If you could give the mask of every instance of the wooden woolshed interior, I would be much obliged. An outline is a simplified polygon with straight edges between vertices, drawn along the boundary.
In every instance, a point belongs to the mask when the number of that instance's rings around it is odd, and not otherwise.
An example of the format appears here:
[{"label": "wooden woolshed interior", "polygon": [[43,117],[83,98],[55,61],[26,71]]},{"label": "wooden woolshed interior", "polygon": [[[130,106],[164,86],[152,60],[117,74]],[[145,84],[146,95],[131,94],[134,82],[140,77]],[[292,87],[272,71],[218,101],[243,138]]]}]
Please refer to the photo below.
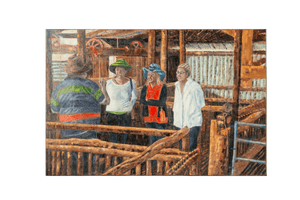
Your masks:
[{"label": "wooden woolshed interior", "polygon": [[[88,175],[259,175],[266,176],[266,170],[266,29],[223,30],[219,29],[205,30],[161,30],[81,29],[77,30],[65,29],[47,29],[46,34],[46,137],[46,175],[71,175],[71,152],[78,152],[77,175],[83,175],[83,153],[89,153],[88,166]],[[62,69],[67,62],[68,57],[76,53],[86,62],[92,62],[93,68],[88,74],[88,78],[99,84],[100,78],[107,80],[115,75],[109,71],[109,65],[121,58],[125,59],[132,68],[128,76],[136,81],[138,97],[134,107],[131,113],[132,121],[131,127],[108,126],[105,119],[105,106],[101,106],[101,124],[96,125],[78,124],[66,124],[59,122],[57,114],[51,112],[50,105],[51,94],[53,89],[68,76]],[[174,84],[177,80],[176,73],[178,65],[185,62],[189,64],[192,70],[190,78],[200,84],[205,96],[205,105],[202,109],[203,122],[201,127],[196,150],[189,152],[189,128],[184,128],[178,131],[173,128],[173,120]],[[141,90],[146,81],[142,73],[142,68],[147,67],[153,63],[159,64],[166,73],[165,83],[168,89],[167,103],[169,118],[167,129],[163,130],[146,128],[141,113],[141,105],[139,101]],[[99,134],[99,139],[62,139],[60,135],[60,129],[83,130],[96,130]],[[108,132],[128,133],[127,144],[109,142]],[[150,135],[165,136],[160,141],[149,146],[149,139]],[[92,155],[96,158],[96,167],[92,167]],[[155,168],[150,165],[153,160],[158,161]],[[117,157],[123,157],[123,162],[117,163]],[[178,140],[182,140],[182,149],[178,144]]]}]

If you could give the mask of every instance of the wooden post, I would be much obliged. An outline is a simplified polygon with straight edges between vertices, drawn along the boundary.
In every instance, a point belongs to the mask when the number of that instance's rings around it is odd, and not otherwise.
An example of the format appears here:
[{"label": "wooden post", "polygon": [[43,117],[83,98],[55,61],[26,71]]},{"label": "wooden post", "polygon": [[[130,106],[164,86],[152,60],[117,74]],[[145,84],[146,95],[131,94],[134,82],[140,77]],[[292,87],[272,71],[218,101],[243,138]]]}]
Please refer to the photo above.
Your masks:
[{"label": "wooden post", "polygon": [[165,175],[166,173],[170,168],[170,162],[166,162],[165,169]]},{"label": "wooden post", "polygon": [[184,151],[189,152],[190,150],[190,139],[189,141],[190,137],[190,134],[188,134],[188,135],[182,138],[182,151]]},{"label": "wooden post", "polygon": [[151,166],[151,160],[147,160],[146,163],[146,175],[152,175]]},{"label": "wooden post", "polygon": [[[53,85],[52,66],[52,47],[51,32],[50,30],[46,30],[46,121],[56,121],[56,115],[52,113],[50,105],[52,92],[53,92]],[[46,130],[46,138],[54,138],[55,132],[57,131],[53,130]]]},{"label": "wooden post", "polygon": [[99,168],[100,164],[99,162],[100,158],[99,160],[99,154],[96,154],[95,157],[95,162],[94,171],[94,175],[99,175],[99,174],[100,166]]},{"label": "wooden post", "polygon": [[163,161],[161,161],[157,160],[157,175],[162,175],[162,173]]},{"label": "wooden post", "polygon": [[215,166],[214,162],[215,156],[215,150],[216,146],[215,141],[217,134],[217,120],[211,120],[210,138],[209,157],[209,162],[208,171],[208,175],[210,175],[210,174],[213,170]]},{"label": "wooden post", "polygon": [[225,162],[226,156],[226,139],[224,136],[218,135],[216,138],[216,144],[215,159],[215,163],[213,171],[209,174],[214,175],[224,176],[227,174]]},{"label": "wooden post", "polygon": [[105,166],[105,170],[106,170],[110,167],[111,163],[111,156],[110,155],[106,155]]},{"label": "wooden post", "polygon": [[136,175],[141,175],[141,165],[137,165],[136,168]]},{"label": "wooden post", "polygon": [[[238,120],[238,108],[240,92],[240,79],[241,59],[242,39],[242,30],[237,30],[235,31],[234,44],[234,77],[233,94],[232,113],[233,118],[233,122],[237,120]],[[229,163],[228,174],[229,174],[231,170],[232,162],[233,150],[232,152],[233,145],[234,129],[231,129],[230,135],[229,150],[229,157],[228,155]]]},{"label": "wooden post", "polygon": [[185,63],[186,61],[186,51],[185,47],[184,34],[184,30],[180,30],[179,33],[179,38],[180,54],[180,64]]},{"label": "wooden post", "polygon": [[55,153],[57,152],[53,150],[52,153],[52,175],[55,175],[55,167],[56,169],[55,165],[55,161],[56,155]]},{"label": "wooden post", "polygon": [[83,29],[78,29],[77,32],[77,36],[78,52],[78,56],[82,59],[85,64],[86,61],[86,54],[85,39],[86,41],[85,30]]},{"label": "wooden post", "polygon": [[65,175],[66,173],[65,157],[65,151],[62,151],[61,154],[61,175]]},{"label": "wooden post", "polygon": [[[109,76],[108,68],[109,66],[109,56],[104,56],[100,55],[99,58],[99,73],[98,78],[107,77]],[[95,75],[94,78],[96,78]]]},{"label": "wooden post", "polygon": [[89,153],[88,156],[88,175],[91,175],[92,173],[92,153]]},{"label": "wooden post", "polygon": [[149,30],[148,45],[148,67],[151,64],[155,63],[155,30]]},{"label": "wooden post", "polygon": [[72,165],[72,161],[71,152],[67,151],[67,175],[71,175],[72,173],[72,169],[71,171]]},{"label": "wooden post", "polygon": [[168,31],[166,30],[162,30],[161,33],[161,50],[160,57],[161,71],[162,69],[165,73],[166,72],[166,77],[165,81],[169,81],[167,79],[168,76],[167,75],[168,74],[167,70],[168,66],[167,68],[168,54]]},{"label": "wooden post", "polygon": [[[253,56],[252,58],[253,52],[253,30],[249,29],[251,30],[243,30],[242,33],[242,43],[241,58],[241,62],[243,66],[252,66],[253,64]],[[241,86],[246,87],[252,87],[252,79],[246,78],[248,79],[241,79]]]},{"label": "wooden post", "polygon": [[234,76],[233,95],[232,113],[234,119],[237,119],[238,115],[238,108],[240,89],[240,78],[241,60],[241,51],[242,45],[241,47],[242,41],[242,31],[237,29],[236,34],[234,41]]},{"label": "wooden post", "polygon": [[56,154],[56,175],[60,175],[61,162],[60,159],[60,151],[57,151]]},{"label": "wooden post", "polygon": [[78,152],[78,156],[77,171],[77,175],[83,175],[83,152]]}]

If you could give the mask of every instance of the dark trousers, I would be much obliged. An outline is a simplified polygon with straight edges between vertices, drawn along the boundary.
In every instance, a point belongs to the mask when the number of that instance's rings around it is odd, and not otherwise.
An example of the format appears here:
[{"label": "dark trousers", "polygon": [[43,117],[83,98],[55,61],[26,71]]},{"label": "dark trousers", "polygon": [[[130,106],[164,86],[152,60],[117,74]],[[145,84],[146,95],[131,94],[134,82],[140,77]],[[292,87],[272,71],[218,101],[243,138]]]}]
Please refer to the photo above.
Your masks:
[{"label": "dark trousers", "polygon": [[[151,123],[146,123],[146,127],[149,128],[162,129],[166,129],[167,124]],[[162,136],[150,136],[150,145],[151,145],[155,142],[164,137]],[[152,166],[156,166],[157,162],[156,160],[153,160],[151,163]]]},{"label": "dark trousers", "polygon": [[[167,124],[151,123],[146,123],[146,127],[149,128],[162,129],[166,129]],[[151,145],[158,140],[164,137],[162,136],[150,136],[150,145]]]},{"label": "dark trousers", "polygon": [[[106,116],[106,120],[108,125],[117,126],[131,126],[131,112],[120,115],[114,114],[107,112]],[[118,137],[120,138],[120,142],[124,144],[126,144],[127,136],[127,134],[124,134],[110,133],[110,142],[118,143]]]},{"label": "dark trousers", "polygon": [[[114,114],[107,112],[106,116],[106,120],[108,125],[117,126],[131,126],[131,112],[126,113],[121,115]],[[120,134],[111,132],[110,135],[110,142],[117,143],[118,143],[118,139],[120,139],[120,143],[126,144],[127,138],[127,134]],[[112,155],[111,160],[111,165],[113,165],[113,162],[114,158]],[[118,163],[122,162],[122,158],[118,158]]]},{"label": "dark trousers", "polygon": [[[193,151],[197,146],[197,138],[199,133],[200,127],[201,126],[196,126],[191,128],[190,129],[190,151]],[[179,148],[182,149],[182,140],[180,140],[179,143]],[[179,130],[181,129],[175,126],[176,131],[177,130]]]}]

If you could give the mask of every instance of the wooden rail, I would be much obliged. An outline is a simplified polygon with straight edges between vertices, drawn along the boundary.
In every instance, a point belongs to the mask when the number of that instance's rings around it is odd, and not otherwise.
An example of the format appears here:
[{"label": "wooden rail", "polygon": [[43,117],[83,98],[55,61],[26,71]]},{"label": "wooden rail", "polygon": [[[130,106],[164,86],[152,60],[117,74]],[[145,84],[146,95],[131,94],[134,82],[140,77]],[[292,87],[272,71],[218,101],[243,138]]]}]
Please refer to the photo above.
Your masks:
[{"label": "wooden rail", "polygon": [[[165,149],[179,140],[182,139],[183,146],[189,146],[186,144],[188,137],[189,129],[185,128],[179,131],[167,131],[163,136],[167,135],[173,132],[176,132],[169,137],[166,137],[155,143],[154,151],[149,151],[149,147],[136,145],[122,144],[108,142],[95,139],[78,139],[74,138],[70,139],[46,139],[46,143],[47,167],[46,171],[48,175],[72,175],[71,168],[72,170],[71,163],[71,152],[77,152],[78,157],[77,168],[77,175],[83,175],[83,153],[88,153],[88,175],[99,175],[105,173],[108,169],[113,168],[118,165],[117,157],[123,157],[123,162],[130,162],[132,158],[143,157],[144,161],[139,163],[131,168],[131,169],[135,168],[136,175],[142,175],[142,170],[141,166],[144,162],[146,165],[146,175],[152,175],[151,160],[157,160],[157,174],[162,176],[164,163],[166,163],[165,170],[170,169],[170,163],[174,163],[189,153],[177,149],[169,148]],[[65,127],[65,124],[57,123],[47,123],[48,128],[71,128],[77,130],[86,130],[86,128],[92,130],[103,130],[101,125],[91,126],[79,126],[85,124],[77,124]],[[96,157],[95,166],[92,171],[92,155]],[[127,170],[118,175],[130,175],[131,171]],[[109,129],[104,129],[107,131],[115,131],[115,129],[110,127]],[[153,132],[146,129],[147,134],[153,134]],[[120,132],[125,131],[121,128],[129,128],[127,127],[121,127]],[[101,155],[105,155],[105,158],[99,157]],[[111,161],[112,157],[115,159]],[[139,129],[140,131],[145,129]],[[145,151],[147,155],[145,156]]]},{"label": "wooden rail", "polygon": [[116,133],[135,134],[139,135],[158,136],[169,136],[175,133],[177,131],[173,130],[162,130],[146,128],[130,127],[117,126],[101,125],[82,124],[70,123],[49,122],[46,122],[46,129],[59,129],[80,130],[93,131],[112,132]]}]

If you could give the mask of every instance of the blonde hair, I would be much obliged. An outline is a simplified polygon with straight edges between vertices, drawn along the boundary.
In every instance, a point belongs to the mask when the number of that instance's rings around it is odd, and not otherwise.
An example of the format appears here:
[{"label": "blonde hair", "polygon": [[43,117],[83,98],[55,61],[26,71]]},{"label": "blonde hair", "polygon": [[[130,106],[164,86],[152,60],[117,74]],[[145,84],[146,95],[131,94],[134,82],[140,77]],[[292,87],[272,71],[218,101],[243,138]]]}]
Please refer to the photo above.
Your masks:
[{"label": "blonde hair", "polygon": [[[157,72],[152,72],[155,74],[156,78],[156,84],[158,85],[162,85],[163,83],[163,81],[161,81],[160,76]],[[149,84],[149,82],[147,78],[145,85],[148,86]]]}]

